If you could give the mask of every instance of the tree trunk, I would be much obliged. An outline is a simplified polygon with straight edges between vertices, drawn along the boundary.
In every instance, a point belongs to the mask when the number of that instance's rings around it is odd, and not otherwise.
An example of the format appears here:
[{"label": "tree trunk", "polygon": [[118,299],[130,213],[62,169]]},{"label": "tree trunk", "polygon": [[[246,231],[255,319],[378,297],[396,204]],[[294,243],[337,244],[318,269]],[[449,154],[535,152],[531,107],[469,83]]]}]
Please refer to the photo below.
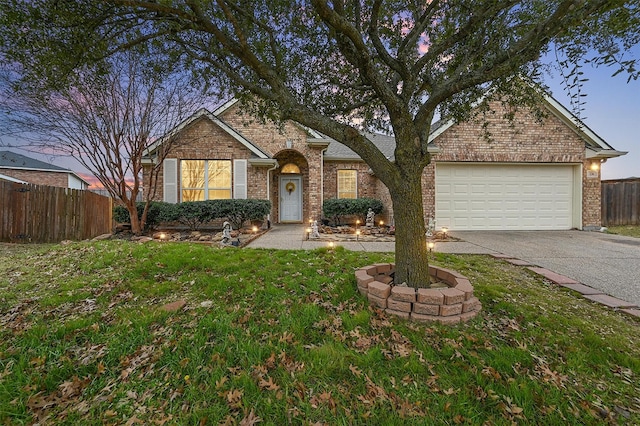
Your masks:
[{"label": "tree trunk", "polygon": [[142,233],[141,223],[139,219],[135,199],[131,200],[127,200],[126,207],[129,213],[131,229],[131,232],[135,235],[141,235]]},{"label": "tree trunk", "polygon": [[402,283],[406,282],[410,287],[419,288],[429,287],[428,253],[426,245],[426,231],[424,217],[421,177],[421,172],[416,172],[410,177],[405,179],[400,183],[389,188],[393,204],[395,227],[395,283]]}]

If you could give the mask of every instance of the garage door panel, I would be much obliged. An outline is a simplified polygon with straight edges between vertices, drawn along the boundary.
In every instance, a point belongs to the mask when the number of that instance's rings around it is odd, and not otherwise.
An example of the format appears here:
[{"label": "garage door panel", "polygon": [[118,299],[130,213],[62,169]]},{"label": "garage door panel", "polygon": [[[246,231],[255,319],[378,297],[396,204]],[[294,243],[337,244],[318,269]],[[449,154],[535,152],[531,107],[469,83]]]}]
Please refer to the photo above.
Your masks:
[{"label": "garage door panel", "polygon": [[572,224],[573,206],[573,165],[498,165],[436,164],[436,218],[438,226],[446,226],[457,230],[484,229],[520,229],[524,230],[547,229],[570,229]]}]

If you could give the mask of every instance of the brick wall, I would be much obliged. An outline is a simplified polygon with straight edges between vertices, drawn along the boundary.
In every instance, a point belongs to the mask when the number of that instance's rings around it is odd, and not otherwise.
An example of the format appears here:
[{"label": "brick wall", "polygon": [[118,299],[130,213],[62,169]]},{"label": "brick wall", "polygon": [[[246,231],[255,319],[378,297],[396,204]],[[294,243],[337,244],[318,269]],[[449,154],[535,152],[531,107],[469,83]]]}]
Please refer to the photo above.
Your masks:
[{"label": "brick wall", "polygon": [[[174,158],[180,160],[192,159],[196,160],[222,160],[247,159],[254,156],[251,151],[211,121],[205,118],[200,118],[189,126],[180,134],[167,158]],[[266,198],[266,171],[262,168],[247,166],[247,186],[249,198]],[[163,200],[163,178],[161,169],[155,200]],[[181,179],[178,179],[178,195],[180,192]],[[148,177],[145,175],[145,184],[148,185]]]},{"label": "brick wall", "polygon": [[67,188],[69,183],[68,178],[68,174],[63,172],[53,172],[29,170],[9,169],[0,169],[0,174],[24,181],[33,184]]},{"label": "brick wall", "polygon": [[[312,217],[321,217],[322,197],[322,148],[309,146],[307,142],[308,134],[304,128],[292,122],[286,122],[281,127],[269,122],[263,123],[242,113],[236,104],[220,115],[223,120],[246,138],[252,141],[265,152],[277,160],[280,167],[289,162],[296,164],[300,169],[303,180],[303,222]],[[278,187],[280,172],[279,168],[272,172],[271,188],[272,200],[274,207],[272,222],[278,222]]]},{"label": "brick wall", "polygon": [[[594,226],[599,228],[602,222],[601,213],[601,175],[600,160],[586,160],[585,158],[582,169],[583,190],[582,199],[582,206],[583,210],[582,215],[583,226],[588,227]],[[593,170],[591,166],[595,164],[598,170]],[[587,175],[596,174],[594,178]]]},{"label": "brick wall", "polygon": [[[523,108],[515,114],[513,122],[504,119],[503,115],[505,111],[501,104],[496,102],[492,104],[493,113],[488,113],[468,122],[455,124],[437,137],[434,142],[442,151],[433,155],[432,164],[427,167],[423,176],[423,184],[425,197],[425,216],[435,214],[434,163],[437,169],[437,162],[477,162],[512,163],[525,162],[530,163],[583,164],[582,192],[583,226],[600,225],[600,179],[586,179],[586,171],[590,163],[584,159],[585,147],[584,142],[573,130],[557,117],[550,113],[539,122],[532,113]],[[486,124],[490,137],[485,137],[482,124]]]},{"label": "brick wall", "polygon": [[[492,105],[494,112],[464,123],[455,124],[436,138],[435,143],[441,149],[440,153],[433,155],[432,164],[426,167],[422,178],[425,219],[435,215],[435,169],[437,162],[552,163],[583,164],[583,226],[600,225],[600,178],[585,178],[590,163],[584,159],[584,143],[572,129],[552,113],[538,122],[532,112],[518,111],[512,123],[503,118],[504,110],[499,102]],[[308,134],[302,127],[290,122],[279,127],[270,123],[263,123],[243,115],[236,106],[232,106],[219,117],[269,155],[278,160],[280,167],[290,162],[299,166],[303,180],[303,223],[309,218],[321,217],[322,200],[337,197],[337,169],[358,170],[358,196],[379,198],[385,206],[384,221],[391,223],[393,209],[388,190],[378,179],[368,173],[370,166],[358,161],[329,161],[322,166],[322,149],[307,145]],[[168,158],[189,159],[232,159],[251,158],[253,153],[213,123],[203,118],[190,125],[180,136],[181,144],[174,149]],[[248,165],[248,198],[267,198],[267,167],[255,167]],[[273,202],[272,221],[278,223],[278,197],[280,168],[270,173],[270,198]],[[160,181],[157,198],[162,200],[162,186]],[[486,137],[483,131],[484,123],[491,137]]]}]

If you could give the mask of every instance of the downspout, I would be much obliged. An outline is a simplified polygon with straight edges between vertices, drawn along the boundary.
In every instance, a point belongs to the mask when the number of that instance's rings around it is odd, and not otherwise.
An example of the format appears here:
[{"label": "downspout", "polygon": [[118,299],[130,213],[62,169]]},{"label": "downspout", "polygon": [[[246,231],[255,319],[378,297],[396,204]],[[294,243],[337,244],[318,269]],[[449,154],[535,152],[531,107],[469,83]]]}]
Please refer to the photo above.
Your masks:
[{"label": "downspout", "polygon": [[[324,200],[324,154],[328,148],[328,146],[326,147],[320,151],[320,158],[321,164],[320,171],[321,169],[320,191],[320,210],[321,216],[319,219],[322,219],[322,213],[323,209],[322,208]],[[321,220],[319,221],[322,222]]]},{"label": "downspout", "polygon": [[[270,185],[270,172],[278,168],[279,166],[278,162],[276,161],[273,167],[268,169],[267,170],[266,182],[267,198],[270,202],[271,200]],[[270,226],[271,222],[271,213],[267,214],[268,226]]]}]

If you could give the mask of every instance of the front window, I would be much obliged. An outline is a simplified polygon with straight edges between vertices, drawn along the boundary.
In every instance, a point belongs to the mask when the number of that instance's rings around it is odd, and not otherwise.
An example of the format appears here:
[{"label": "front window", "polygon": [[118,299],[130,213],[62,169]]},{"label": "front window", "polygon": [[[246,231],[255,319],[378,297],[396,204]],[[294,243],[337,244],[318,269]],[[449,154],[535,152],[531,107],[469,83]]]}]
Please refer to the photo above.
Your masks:
[{"label": "front window", "polygon": [[337,198],[349,198],[353,199],[357,198],[357,170],[338,170],[338,191]]},{"label": "front window", "polygon": [[181,160],[181,177],[182,201],[199,201],[215,199],[230,199],[232,193],[231,160]]}]

